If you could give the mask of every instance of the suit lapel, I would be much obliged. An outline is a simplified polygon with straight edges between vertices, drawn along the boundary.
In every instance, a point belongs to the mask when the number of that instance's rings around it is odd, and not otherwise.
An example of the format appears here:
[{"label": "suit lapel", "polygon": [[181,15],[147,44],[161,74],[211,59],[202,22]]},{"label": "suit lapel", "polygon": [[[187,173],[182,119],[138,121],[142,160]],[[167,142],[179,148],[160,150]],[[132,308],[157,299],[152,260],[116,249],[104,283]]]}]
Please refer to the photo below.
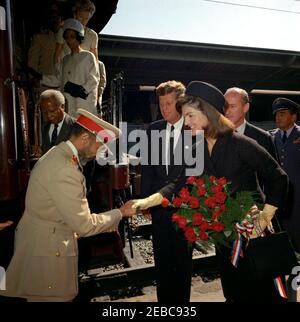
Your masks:
[{"label": "suit lapel", "polygon": [[275,136],[275,139],[276,145],[281,147],[283,144],[281,138],[280,130],[278,129],[275,133],[274,138]]},{"label": "suit lapel", "polygon": [[63,123],[58,136],[56,142],[59,142],[64,141],[60,138],[64,138],[66,135],[66,133],[68,130],[67,120],[66,117]]},{"label": "suit lapel", "polygon": [[174,173],[178,171],[184,163],[184,154],[185,150],[184,137],[184,124],[181,129],[181,133],[175,147],[174,152],[174,156],[175,160],[181,160],[180,164],[170,167],[169,166],[168,172],[169,170],[168,176],[174,175]]},{"label": "suit lapel", "polygon": [[48,124],[50,123],[46,124],[42,133],[42,145],[47,149],[48,149],[50,145],[50,141],[49,134],[50,124]]},{"label": "suit lapel", "polygon": [[163,121],[160,130],[163,131],[164,135],[162,136],[162,140],[159,141],[159,148],[160,154],[159,158],[160,158],[159,162],[160,162],[162,168],[161,168],[163,172],[165,175],[165,176],[169,175],[167,174],[166,163],[166,154],[164,150],[163,149],[164,144],[165,146],[166,140],[167,122],[165,121]]},{"label": "suit lapel", "polygon": [[251,135],[252,130],[251,125],[247,122],[246,121],[245,132],[244,130],[244,135],[249,136]]},{"label": "suit lapel", "polygon": [[295,125],[289,136],[287,139],[287,143],[288,142],[292,143],[294,140],[298,138],[298,135],[296,126]]}]

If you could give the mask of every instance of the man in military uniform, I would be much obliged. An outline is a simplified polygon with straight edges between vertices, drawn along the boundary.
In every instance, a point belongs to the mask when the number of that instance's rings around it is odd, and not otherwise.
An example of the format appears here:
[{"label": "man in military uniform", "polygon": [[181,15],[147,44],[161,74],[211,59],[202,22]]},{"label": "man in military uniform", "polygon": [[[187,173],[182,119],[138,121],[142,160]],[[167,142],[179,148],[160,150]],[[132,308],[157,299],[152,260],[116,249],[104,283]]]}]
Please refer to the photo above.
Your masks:
[{"label": "man in military uniform", "polygon": [[0,295],[24,298],[30,301],[72,301],[78,293],[78,257],[77,236],[84,237],[117,230],[118,224],[123,216],[130,216],[135,212],[131,207],[131,202],[127,203],[119,209],[115,209],[99,214],[91,213],[86,197],[85,179],[81,171],[80,158],[91,159],[95,158],[97,150],[103,146],[103,142],[109,142],[120,135],[120,130],[83,109],[78,109],[79,115],[73,127],[70,139],[54,147],[38,160],[32,171],[30,178],[26,195],[26,205],[24,213],[16,229],[14,255],[8,267],[6,277],[6,291],[0,291]]},{"label": "man in military uniform", "polygon": [[278,128],[271,131],[275,138],[275,143],[279,159],[279,162],[281,166],[289,176],[290,185],[289,190],[290,191],[284,218],[281,219],[284,227],[289,233],[292,239],[293,246],[297,252],[300,252],[300,215],[299,211],[300,207],[300,146],[300,127],[295,124],[297,118],[297,114],[300,110],[300,106],[295,102],[285,98],[278,98],[272,103],[273,113],[275,116],[276,124]]},{"label": "man in military uniform", "polygon": [[[285,209],[280,219],[283,227],[289,234],[294,248],[297,253],[300,253],[300,170],[300,127],[295,123],[297,120],[297,115],[300,111],[300,107],[295,101],[280,97],[275,100],[272,105],[273,113],[275,116],[276,124],[278,128],[270,132],[275,138],[275,143],[279,160],[281,166],[289,176],[289,194]],[[291,296],[296,296],[293,291]]]}]

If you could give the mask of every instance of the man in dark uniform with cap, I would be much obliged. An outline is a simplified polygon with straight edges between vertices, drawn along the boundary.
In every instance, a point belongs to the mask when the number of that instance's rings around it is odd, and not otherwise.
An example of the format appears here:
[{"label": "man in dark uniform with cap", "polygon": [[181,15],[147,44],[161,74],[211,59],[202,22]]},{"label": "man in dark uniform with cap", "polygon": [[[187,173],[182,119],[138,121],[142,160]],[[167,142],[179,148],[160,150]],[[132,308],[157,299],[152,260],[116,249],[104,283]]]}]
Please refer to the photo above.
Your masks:
[{"label": "man in dark uniform with cap", "polygon": [[300,163],[300,127],[295,124],[297,117],[297,113],[300,112],[300,106],[295,102],[285,98],[278,98],[272,103],[273,113],[275,116],[276,124],[278,128],[271,131],[275,138],[275,143],[281,167],[285,170],[289,177],[290,182],[289,197],[287,204],[285,216],[282,219],[283,226],[289,233],[296,251],[300,253],[300,216],[299,212],[300,206],[300,173],[299,169]]},{"label": "man in dark uniform with cap", "polygon": [[295,101],[280,97],[275,100],[272,105],[273,113],[275,117],[276,124],[278,128],[270,132],[275,138],[275,143],[278,155],[280,165],[285,170],[289,177],[289,193],[288,198],[284,212],[280,219],[283,227],[290,235],[294,248],[297,253],[300,253],[300,184],[300,127],[296,125],[297,115],[300,111],[300,107]]}]

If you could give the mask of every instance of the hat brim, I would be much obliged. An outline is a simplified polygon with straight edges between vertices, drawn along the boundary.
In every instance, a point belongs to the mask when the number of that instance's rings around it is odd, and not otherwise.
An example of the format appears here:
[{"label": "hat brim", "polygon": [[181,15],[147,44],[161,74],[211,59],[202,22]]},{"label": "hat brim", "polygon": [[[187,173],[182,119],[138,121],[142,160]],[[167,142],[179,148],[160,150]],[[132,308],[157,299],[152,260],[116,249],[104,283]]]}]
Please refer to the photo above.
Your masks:
[{"label": "hat brim", "polygon": [[83,109],[78,109],[77,113],[79,114],[78,119],[77,117],[76,123],[77,123],[84,128],[95,135],[99,140],[100,142],[104,144],[112,141],[119,138],[120,137],[122,133],[120,129],[89,112]]},{"label": "hat brim", "polygon": [[209,104],[216,109],[219,113],[223,113],[224,111],[225,100],[223,94],[218,88],[213,85],[212,84],[200,81],[191,81],[187,86],[185,94],[189,96],[199,97],[201,99]]},{"label": "hat brim", "polygon": [[292,110],[288,108],[279,108],[273,111],[273,115],[275,115],[278,111],[287,110]]}]

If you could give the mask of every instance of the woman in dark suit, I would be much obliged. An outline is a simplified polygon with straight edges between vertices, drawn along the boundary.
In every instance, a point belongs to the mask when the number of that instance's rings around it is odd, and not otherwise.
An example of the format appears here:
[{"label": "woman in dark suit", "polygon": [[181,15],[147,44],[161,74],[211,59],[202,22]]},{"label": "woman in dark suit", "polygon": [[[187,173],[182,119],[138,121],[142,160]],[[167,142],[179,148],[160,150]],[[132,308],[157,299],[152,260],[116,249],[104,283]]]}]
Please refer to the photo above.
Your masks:
[{"label": "woman in dark suit", "polygon": [[[224,177],[231,182],[231,190],[233,194],[239,191],[257,191],[256,174],[260,175],[268,192],[263,210],[259,216],[252,237],[257,237],[258,232],[262,231],[269,225],[276,210],[284,201],[287,193],[287,175],[269,153],[252,139],[234,132],[234,125],[222,114],[225,101],[223,95],[217,88],[210,84],[198,81],[193,81],[187,86],[185,96],[178,100],[177,108],[185,118],[185,125],[189,127],[193,136],[200,130],[204,130],[204,174],[219,177]],[[272,279],[268,280],[258,280],[255,273],[250,271],[241,258],[237,269],[230,263],[230,248],[218,248],[217,257],[220,268],[222,285],[225,298],[228,302],[247,301],[282,301],[276,290]],[[147,198],[136,201],[135,206],[143,210],[153,206],[164,197],[171,198],[184,184],[186,180],[185,173],[186,166],[183,166],[179,177],[156,193]]]}]

